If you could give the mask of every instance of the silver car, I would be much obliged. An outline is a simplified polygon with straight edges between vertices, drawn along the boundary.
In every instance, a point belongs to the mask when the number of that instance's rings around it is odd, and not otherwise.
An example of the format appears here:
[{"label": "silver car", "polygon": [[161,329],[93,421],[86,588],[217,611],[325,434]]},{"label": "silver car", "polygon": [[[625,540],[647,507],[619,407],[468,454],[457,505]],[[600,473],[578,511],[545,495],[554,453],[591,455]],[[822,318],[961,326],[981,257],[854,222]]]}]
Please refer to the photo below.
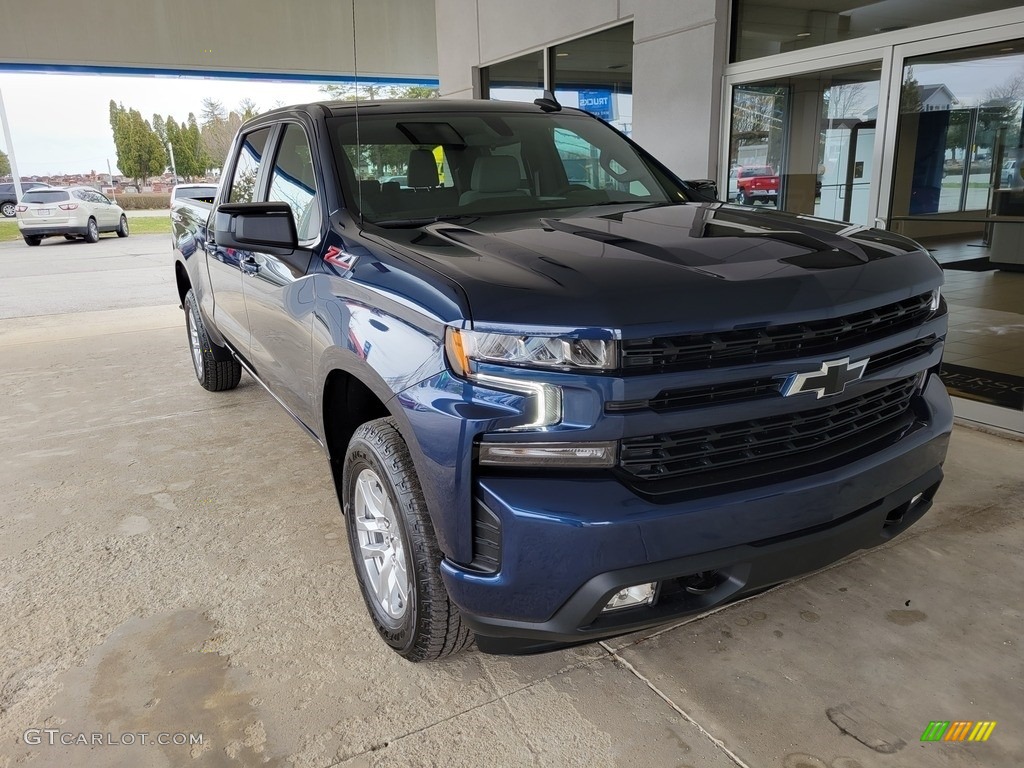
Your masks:
[{"label": "silver car", "polygon": [[31,246],[38,246],[44,237],[63,236],[69,241],[79,237],[91,243],[97,242],[101,232],[116,232],[119,237],[127,237],[129,233],[128,220],[122,208],[109,200],[105,195],[90,187],[74,187],[66,189],[50,188],[32,190],[25,193],[15,209],[19,228],[26,243]]}]

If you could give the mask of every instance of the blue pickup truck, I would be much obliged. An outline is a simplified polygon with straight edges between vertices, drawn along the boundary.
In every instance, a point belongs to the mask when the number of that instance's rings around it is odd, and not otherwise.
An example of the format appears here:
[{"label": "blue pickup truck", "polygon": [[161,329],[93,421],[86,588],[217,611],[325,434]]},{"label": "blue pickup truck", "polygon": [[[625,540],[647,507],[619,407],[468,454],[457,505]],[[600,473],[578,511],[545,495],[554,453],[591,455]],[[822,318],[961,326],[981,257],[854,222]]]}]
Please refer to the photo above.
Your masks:
[{"label": "blue pickup truck", "polygon": [[941,270],[918,244],[882,230],[715,202],[595,116],[542,99],[533,104],[470,101],[320,103],[274,110],[243,124],[231,150],[215,201],[180,200],[171,211],[177,284],[196,376],[208,391],[230,390],[247,371],[322,448],[329,460],[358,581],[371,618],[384,641],[407,660],[435,660],[475,642],[486,653],[534,652],[651,627],[734,600],[894,538],[926,513],[939,486],[953,418],[938,372],[947,325]]}]

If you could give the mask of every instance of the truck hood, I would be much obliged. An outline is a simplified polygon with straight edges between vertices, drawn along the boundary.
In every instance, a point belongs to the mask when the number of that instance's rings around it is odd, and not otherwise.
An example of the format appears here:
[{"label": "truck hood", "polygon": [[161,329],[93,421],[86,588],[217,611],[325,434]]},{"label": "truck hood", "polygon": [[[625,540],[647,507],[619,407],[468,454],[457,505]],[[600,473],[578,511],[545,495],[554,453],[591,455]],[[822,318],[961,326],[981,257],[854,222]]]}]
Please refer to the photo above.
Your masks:
[{"label": "truck hood", "polygon": [[625,205],[459,219],[457,223],[439,222],[418,228],[387,230],[387,237],[372,237],[458,282],[468,297],[473,324],[621,328],[627,337],[671,329],[676,331],[729,329],[747,324],[785,323],[856,312],[922,293],[942,284],[942,271],[915,242],[883,231],[775,211],[714,203],[654,205]]}]

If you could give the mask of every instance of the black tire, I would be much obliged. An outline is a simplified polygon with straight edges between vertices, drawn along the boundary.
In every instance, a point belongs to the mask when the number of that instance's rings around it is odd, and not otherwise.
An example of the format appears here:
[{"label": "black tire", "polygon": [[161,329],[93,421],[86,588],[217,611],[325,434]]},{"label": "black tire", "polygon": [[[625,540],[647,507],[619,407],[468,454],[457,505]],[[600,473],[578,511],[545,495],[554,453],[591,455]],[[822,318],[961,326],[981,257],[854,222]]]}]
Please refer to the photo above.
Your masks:
[{"label": "black tire", "polygon": [[195,373],[198,381],[207,391],[224,391],[233,389],[238,386],[242,370],[239,362],[232,358],[225,360],[217,360],[214,354],[213,345],[205,328],[193,290],[189,289],[186,295],[184,305],[187,336]]},{"label": "black tire", "polygon": [[130,232],[127,218],[123,213],[120,218],[118,229],[116,231],[118,238],[125,238],[129,236]]},{"label": "black tire", "polygon": [[3,203],[0,207],[0,212],[4,217],[9,218],[14,218],[16,215],[16,207],[14,202],[7,201]]},{"label": "black tire", "polygon": [[64,234],[64,239],[68,241],[73,241],[77,238],[73,235],[67,234]]},{"label": "black tire", "polygon": [[737,199],[740,205],[753,205],[752,201],[746,194],[742,189],[738,194]]},{"label": "black tire", "polygon": [[95,219],[90,218],[87,223],[87,230],[84,236],[85,241],[89,243],[96,243],[99,239],[99,231]]},{"label": "black tire", "polygon": [[[381,418],[357,427],[345,455],[341,495],[353,564],[361,591],[372,621],[380,636],[395,652],[411,662],[436,660],[461,651],[472,642],[473,637],[457,608],[451,602],[440,575],[441,554],[409,451],[392,418]],[[389,615],[375,594],[369,581],[368,565],[361,552],[357,524],[356,487],[361,478],[379,482],[378,489],[390,503],[395,521],[393,541],[401,537],[400,556],[404,557],[406,575],[409,581],[403,615],[399,619]]]},{"label": "black tire", "polygon": [[33,236],[25,235],[24,239],[28,246],[39,246],[42,240],[41,236]]}]

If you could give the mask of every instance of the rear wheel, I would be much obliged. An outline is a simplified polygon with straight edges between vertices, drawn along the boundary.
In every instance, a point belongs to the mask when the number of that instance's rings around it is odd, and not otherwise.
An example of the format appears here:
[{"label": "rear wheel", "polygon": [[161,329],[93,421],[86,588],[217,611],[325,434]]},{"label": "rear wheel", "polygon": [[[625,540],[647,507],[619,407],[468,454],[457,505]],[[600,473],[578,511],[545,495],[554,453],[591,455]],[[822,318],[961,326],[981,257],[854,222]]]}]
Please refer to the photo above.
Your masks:
[{"label": "rear wheel", "polygon": [[193,290],[189,289],[186,295],[184,303],[186,326],[192,359],[197,380],[208,391],[224,391],[237,387],[241,376],[241,365],[232,358],[225,360],[217,360],[214,354],[213,346],[204,325]]},{"label": "rear wheel", "polygon": [[439,659],[464,649],[473,639],[457,608],[451,603],[440,575],[441,554],[408,449],[391,417],[365,423],[354,432],[345,457],[341,496],[347,525],[350,548],[360,589],[373,623],[383,640],[398,654],[413,662]]},{"label": "rear wheel", "polygon": [[749,197],[744,190],[740,190],[737,197],[738,202],[743,205],[751,205],[753,200]]},{"label": "rear wheel", "polygon": [[129,228],[128,221],[125,215],[123,213],[120,218],[118,229],[116,230],[117,236],[121,238],[125,238],[129,236]]},{"label": "rear wheel", "polygon": [[87,230],[84,239],[90,243],[96,243],[99,239],[99,232],[97,224],[94,219],[90,218],[87,224]]},{"label": "rear wheel", "polygon": [[0,207],[0,211],[4,217],[11,218],[15,217],[16,213],[16,205],[12,202],[4,202]]},{"label": "rear wheel", "polygon": [[41,236],[33,236],[25,235],[24,238],[25,242],[30,246],[39,246],[42,240]]}]

